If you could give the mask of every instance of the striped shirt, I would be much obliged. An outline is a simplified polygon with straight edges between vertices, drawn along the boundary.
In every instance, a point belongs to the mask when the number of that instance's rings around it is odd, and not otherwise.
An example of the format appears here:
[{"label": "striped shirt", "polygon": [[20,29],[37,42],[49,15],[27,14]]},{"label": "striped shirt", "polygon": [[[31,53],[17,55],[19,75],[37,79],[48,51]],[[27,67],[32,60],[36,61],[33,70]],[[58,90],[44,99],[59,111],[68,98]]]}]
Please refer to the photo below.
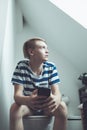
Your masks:
[{"label": "striped shirt", "polygon": [[13,85],[16,84],[22,85],[23,87],[23,94],[26,95],[30,95],[34,89],[39,88],[37,87],[42,87],[51,88],[51,85],[55,84],[59,82],[60,82],[60,81],[56,67],[53,63],[47,61],[43,63],[43,70],[41,74],[39,76],[34,73],[29,66],[29,60],[23,60],[19,62],[18,63],[13,74],[12,80],[11,81]]}]

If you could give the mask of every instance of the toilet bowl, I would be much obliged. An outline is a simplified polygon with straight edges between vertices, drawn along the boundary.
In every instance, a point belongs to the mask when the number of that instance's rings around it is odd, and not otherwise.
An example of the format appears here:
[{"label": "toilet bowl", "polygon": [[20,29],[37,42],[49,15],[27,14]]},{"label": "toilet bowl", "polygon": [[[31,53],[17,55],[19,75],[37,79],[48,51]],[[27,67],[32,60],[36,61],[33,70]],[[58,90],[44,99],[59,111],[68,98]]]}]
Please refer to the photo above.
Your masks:
[{"label": "toilet bowl", "polygon": [[24,128],[24,130],[52,130],[53,128],[54,117],[50,117],[42,115],[38,116],[27,116],[23,118]]},{"label": "toilet bowl", "polygon": [[[24,128],[24,130],[53,130],[54,117],[43,116],[39,115],[41,116],[28,116],[23,118]],[[70,115],[69,117],[68,115],[67,124],[67,130],[82,130],[83,129],[82,125],[82,121],[80,116]]]}]

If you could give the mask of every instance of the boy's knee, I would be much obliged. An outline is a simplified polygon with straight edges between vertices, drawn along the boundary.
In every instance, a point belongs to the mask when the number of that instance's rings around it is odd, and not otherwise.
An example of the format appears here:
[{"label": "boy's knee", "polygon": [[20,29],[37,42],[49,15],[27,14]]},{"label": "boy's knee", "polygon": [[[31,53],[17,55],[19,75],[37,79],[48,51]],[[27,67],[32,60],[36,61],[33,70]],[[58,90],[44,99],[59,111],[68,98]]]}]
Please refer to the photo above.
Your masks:
[{"label": "boy's knee", "polygon": [[12,105],[10,109],[10,117],[11,119],[15,119],[19,117],[20,116],[21,116],[19,109],[19,106],[15,103],[13,104]]},{"label": "boy's knee", "polygon": [[12,105],[10,109],[10,116],[12,119],[16,119],[21,118],[26,115],[32,115],[32,113],[31,109],[24,105],[18,105],[15,103],[13,104]]},{"label": "boy's knee", "polygon": [[59,107],[61,113],[65,116],[67,116],[68,113],[66,104],[64,103],[66,102],[61,102],[60,107],[59,105],[60,109]]},{"label": "boy's knee", "polygon": [[67,108],[67,107],[65,103],[63,102],[62,101],[58,107],[55,112],[55,116],[66,118],[67,118],[67,113],[68,115]]}]

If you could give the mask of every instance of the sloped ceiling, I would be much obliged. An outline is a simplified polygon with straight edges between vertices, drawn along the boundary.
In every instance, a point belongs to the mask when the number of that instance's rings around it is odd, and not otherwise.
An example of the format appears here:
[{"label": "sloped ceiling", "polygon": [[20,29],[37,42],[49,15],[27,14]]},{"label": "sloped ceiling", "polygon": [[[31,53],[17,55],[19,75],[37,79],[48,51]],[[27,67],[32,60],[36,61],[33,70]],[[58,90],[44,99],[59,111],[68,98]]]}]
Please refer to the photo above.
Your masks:
[{"label": "sloped ceiling", "polygon": [[77,68],[80,72],[84,72],[87,71],[87,34],[87,30],[84,28],[70,17],[61,10],[56,7],[48,0],[17,0],[18,4],[21,9],[23,16],[26,22],[29,26],[33,30],[41,36],[43,36],[51,46],[55,52],[59,52],[62,55]]}]

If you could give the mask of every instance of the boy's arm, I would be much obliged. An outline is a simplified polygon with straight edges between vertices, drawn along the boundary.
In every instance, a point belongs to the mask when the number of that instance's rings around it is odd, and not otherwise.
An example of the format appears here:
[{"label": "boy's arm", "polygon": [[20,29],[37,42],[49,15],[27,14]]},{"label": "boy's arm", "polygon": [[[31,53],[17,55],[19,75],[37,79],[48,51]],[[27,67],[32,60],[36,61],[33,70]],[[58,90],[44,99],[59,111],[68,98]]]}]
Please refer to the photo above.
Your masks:
[{"label": "boy's arm", "polygon": [[39,97],[37,95],[37,90],[34,90],[32,93],[32,95],[28,96],[23,95],[23,86],[21,85],[15,84],[14,87],[14,96],[15,102],[19,105],[26,105],[31,108],[35,110],[37,110],[39,106],[38,105],[39,102],[38,101]]},{"label": "boy's arm", "polygon": [[15,84],[14,87],[14,98],[15,102],[19,105],[27,105],[28,107],[29,97],[30,96],[24,96],[23,93],[23,86],[21,85]]},{"label": "boy's arm", "polygon": [[51,86],[52,95],[56,97],[58,101],[58,104],[60,104],[61,100],[61,95],[58,84],[55,84]]}]

